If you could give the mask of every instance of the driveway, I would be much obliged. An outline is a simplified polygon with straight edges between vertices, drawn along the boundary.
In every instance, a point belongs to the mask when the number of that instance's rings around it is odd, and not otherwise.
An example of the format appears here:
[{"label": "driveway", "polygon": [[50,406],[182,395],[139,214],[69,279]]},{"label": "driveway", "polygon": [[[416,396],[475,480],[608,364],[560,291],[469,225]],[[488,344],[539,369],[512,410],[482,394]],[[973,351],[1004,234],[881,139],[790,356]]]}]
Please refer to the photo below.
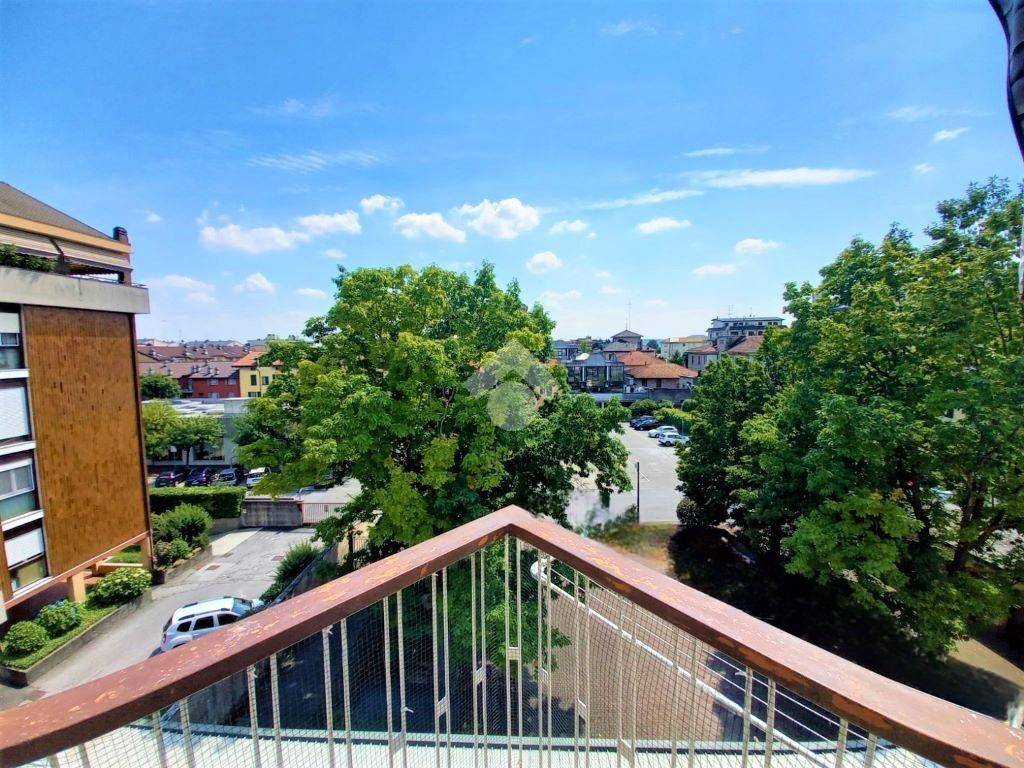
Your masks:
[{"label": "driveway", "polygon": [[214,557],[209,563],[168,584],[157,586],[152,591],[152,601],[143,604],[133,615],[126,617],[112,630],[102,633],[87,643],[80,651],[40,678],[33,686],[23,689],[13,689],[0,685],[0,709],[13,706],[25,700],[60,691],[107,674],[148,658],[158,650],[164,623],[175,609],[186,603],[228,595],[249,598],[256,598],[272,583],[277,558],[294,544],[311,537],[312,529],[280,530],[258,529],[231,532],[215,538],[212,545]]},{"label": "driveway", "polygon": [[567,511],[570,521],[576,525],[602,522],[620,515],[637,502],[637,465],[639,461],[640,523],[667,522],[677,522],[676,507],[682,495],[676,488],[678,481],[676,474],[676,454],[673,448],[660,446],[656,439],[649,437],[647,432],[635,431],[627,424],[619,438],[629,451],[628,468],[633,485],[629,492],[612,495],[607,506],[602,505],[592,479],[580,480],[569,504]]}]

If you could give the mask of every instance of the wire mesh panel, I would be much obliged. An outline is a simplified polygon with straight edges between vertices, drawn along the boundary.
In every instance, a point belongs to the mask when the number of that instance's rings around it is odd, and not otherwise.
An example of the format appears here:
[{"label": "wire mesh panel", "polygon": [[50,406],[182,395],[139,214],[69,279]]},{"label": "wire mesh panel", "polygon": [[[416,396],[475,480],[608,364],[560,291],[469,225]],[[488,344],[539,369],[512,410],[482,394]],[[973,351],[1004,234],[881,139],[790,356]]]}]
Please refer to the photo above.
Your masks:
[{"label": "wire mesh panel", "polygon": [[909,768],[926,762],[797,695],[539,549],[509,537],[456,561],[163,710],[33,765],[92,768],[99,766],[310,768],[580,768],[584,766],[627,768]]}]

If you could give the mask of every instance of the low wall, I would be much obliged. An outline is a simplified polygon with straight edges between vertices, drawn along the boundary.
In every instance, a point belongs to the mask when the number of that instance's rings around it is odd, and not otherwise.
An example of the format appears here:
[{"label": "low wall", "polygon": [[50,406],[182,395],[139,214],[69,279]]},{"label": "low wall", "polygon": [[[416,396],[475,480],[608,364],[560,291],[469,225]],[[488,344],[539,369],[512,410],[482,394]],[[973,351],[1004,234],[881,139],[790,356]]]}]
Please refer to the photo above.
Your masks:
[{"label": "low wall", "polygon": [[243,511],[240,519],[242,527],[296,528],[302,526],[302,515],[301,504],[293,499],[289,498],[254,497],[244,499],[243,504]]}]

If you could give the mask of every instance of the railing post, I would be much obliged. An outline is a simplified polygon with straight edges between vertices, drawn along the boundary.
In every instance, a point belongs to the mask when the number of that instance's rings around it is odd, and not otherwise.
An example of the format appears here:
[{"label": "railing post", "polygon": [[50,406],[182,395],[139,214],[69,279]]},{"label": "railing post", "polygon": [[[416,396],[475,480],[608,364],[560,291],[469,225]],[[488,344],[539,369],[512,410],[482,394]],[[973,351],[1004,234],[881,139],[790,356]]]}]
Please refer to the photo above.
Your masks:
[{"label": "railing post", "polygon": [[247,693],[250,723],[250,733],[252,742],[253,764],[255,768],[261,768],[261,757],[256,689],[255,680],[255,666],[250,666],[246,668],[247,688]]},{"label": "railing post", "polygon": [[325,724],[327,733],[328,763],[329,768],[335,768],[334,722],[333,709],[332,682],[329,639],[330,628],[321,629],[322,642],[325,700]]},{"label": "railing post", "polygon": [[339,623],[342,654],[341,660],[342,666],[343,701],[343,713],[345,730],[346,750],[348,768],[354,768],[351,720],[351,706],[349,664],[349,649],[347,629],[347,619],[343,618]]},{"label": "railing post", "polygon": [[284,764],[281,728],[278,662],[276,653],[272,653],[269,658],[270,668],[270,678],[272,713],[275,754],[277,768],[283,768]]}]

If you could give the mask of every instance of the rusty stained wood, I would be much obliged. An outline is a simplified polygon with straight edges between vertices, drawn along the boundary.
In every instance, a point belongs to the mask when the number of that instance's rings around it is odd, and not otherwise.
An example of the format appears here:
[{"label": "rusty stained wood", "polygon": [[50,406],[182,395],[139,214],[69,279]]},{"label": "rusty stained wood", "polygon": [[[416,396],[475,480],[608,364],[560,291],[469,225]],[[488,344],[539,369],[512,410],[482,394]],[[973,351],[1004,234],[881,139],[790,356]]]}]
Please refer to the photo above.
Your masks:
[{"label": "rusty stained wood", "polygon": [[13,765],[68,748],[136,720],[231,675],[351,615],[506,536],[514,536],[538,548],[677,627],[872,733],[951,768],[1024,768],[1024,732],[883,677],[784,632],[636,562],[595,541],[585,539],[548,520],[540,519],[517,507],[508,507],[372,564],[171,652],[26,706],[0,712],[0,765]]}]

